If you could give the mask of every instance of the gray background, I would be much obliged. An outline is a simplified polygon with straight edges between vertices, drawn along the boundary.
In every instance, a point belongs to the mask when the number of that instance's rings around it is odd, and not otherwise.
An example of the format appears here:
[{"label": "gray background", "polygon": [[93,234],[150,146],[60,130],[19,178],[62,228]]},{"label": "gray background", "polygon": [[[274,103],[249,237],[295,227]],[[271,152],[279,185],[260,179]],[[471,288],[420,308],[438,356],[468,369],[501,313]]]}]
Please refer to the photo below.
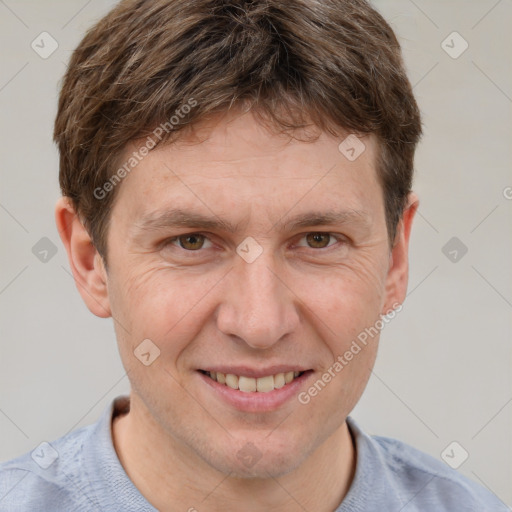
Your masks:
[{"label": "gray background", "polygon": [[[403,310],[383,332],[378,360],[367,390],[353,414],[368,432],[399,438],[437,457],[455,439],[470,455],[458,470],[491,489],[508,505],[512,505],[512,382],[511,373],[512,244],[511,187],[512,82],[510,61],[512,5],[511,0],[459,1],[381,0],[374,2],[398,34],[412,83],[423,115],[425,135],[417,153],[415,189],[422,201],[412,234],[409,294]],[[111,320],[100,320],[89,313],[75,288],[53,218],[54,203],[59,195],[57,152],[51,140],[59,83],[70,55],[87,28],[114,4],[106,0],[72,1],[0,0],[0,43],[2,48],[0,90],[2,160],[1,165],[0,222],[2,235],[0,277],[1,347],[0,372],[0,460],[11,458],[78,427],[93,422],[113,397],[128,392],[129,384],[119,360]],[[59,45],[54,53],[44,60],[30,46],[43,30],[49,32]],[[57,253],[43,262],[31,250],[45,236],[57,246]],[[462,49],[460,38],[445,38],[456,30],[470,46],[457,58],[452,58],[442,47],[454,53]],[[452,237],[457,237],[456,245],[442,249]]]}]

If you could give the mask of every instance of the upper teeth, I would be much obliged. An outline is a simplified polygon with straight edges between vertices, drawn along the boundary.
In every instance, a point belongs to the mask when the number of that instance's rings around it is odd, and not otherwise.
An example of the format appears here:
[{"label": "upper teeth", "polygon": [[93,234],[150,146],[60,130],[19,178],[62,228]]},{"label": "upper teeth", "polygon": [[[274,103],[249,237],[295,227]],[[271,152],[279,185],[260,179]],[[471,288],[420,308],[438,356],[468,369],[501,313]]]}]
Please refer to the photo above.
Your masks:
[{"label": "upper teeth", "polygon": [[291,382],[296,377],[301,373],[298,371],[291,371],[284,373],[280,373],[273,375],[266,376],[258,378],[254,378],[243,376],[239,376],[232,374],[226,374],[219,372],[208,372],[208,374],[212,379],[233,389],[237,389],[244,392],[267,392],[278,389]]}]

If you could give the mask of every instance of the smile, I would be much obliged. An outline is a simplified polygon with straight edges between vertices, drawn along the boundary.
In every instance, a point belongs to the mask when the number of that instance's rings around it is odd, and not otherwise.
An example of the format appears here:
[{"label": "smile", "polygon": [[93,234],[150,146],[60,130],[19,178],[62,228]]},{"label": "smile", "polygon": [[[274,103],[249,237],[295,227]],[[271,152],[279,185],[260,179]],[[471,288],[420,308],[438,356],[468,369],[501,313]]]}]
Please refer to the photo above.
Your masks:
[{"label": "smile", "polygon": [[208,371],[201,370],[201,373],[210,377],[211,379],[232,389],[250,393],[264,393],[279,389],[291,383],[295,378],[299,377],[306,372],[292,371],[264,376],[256,378],[241,375],[227,374],[219,372]]}]

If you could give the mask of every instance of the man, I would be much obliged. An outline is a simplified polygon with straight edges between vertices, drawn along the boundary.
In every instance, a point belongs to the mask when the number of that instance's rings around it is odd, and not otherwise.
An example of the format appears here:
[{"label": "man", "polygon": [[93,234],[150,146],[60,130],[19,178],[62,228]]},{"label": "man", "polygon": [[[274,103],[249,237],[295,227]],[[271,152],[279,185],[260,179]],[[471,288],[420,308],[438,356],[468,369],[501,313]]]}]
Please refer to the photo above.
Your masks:
[{"label": "man", "polygon": [[130,397],[118,397],[97,422],[1,466],[0,510],[104,511],[398,511],[505,510],[494,495],[433,458],[395,440],[367,436],[349,415],[363,393],[375,360],[380,330],[400,309],[407,289],[409,235],[419,199],[411,190],[414,152],[421,133],[420,115],[403,67],[398,42],[386,21],[364,1],[128,0],[122,2],[88,32],[72,56],[61,92],[54,136],[60,150],[60,182],[63,195],[56,207],[56,220],[79,292],[93,315],[113,318],[120,354],[132,386]]}]

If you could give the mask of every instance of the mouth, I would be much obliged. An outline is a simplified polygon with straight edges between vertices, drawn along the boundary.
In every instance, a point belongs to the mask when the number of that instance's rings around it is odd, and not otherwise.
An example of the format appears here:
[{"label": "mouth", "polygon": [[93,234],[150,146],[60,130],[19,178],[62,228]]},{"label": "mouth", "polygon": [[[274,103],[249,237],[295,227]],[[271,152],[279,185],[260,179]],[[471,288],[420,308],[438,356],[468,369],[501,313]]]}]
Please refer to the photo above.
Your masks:
[{"label": "mouth", "polygon": [[223,368],[224,372],[207,369],[201,369],[196,372],[204,386],[205,392],[215,400],[232,409],[247,413],[269,413],[279,410],[284,406],[291,407],[298,403],[296,398],[302,389],[308,385],[309,380],[314,377],[314,369],[304,370],[297,369],[279,368],[257,371],[246,368],[239,368],[235,374],[233,369]]},{"label": "mouth", "polygon": [[311,370],[305,371],[292,371],[284,372],[258,377],[259,378],[212,371],[200,370],[200,372],[219,384],[226,386],[232,389],[248,393],[267,393],[284,387]]}]

